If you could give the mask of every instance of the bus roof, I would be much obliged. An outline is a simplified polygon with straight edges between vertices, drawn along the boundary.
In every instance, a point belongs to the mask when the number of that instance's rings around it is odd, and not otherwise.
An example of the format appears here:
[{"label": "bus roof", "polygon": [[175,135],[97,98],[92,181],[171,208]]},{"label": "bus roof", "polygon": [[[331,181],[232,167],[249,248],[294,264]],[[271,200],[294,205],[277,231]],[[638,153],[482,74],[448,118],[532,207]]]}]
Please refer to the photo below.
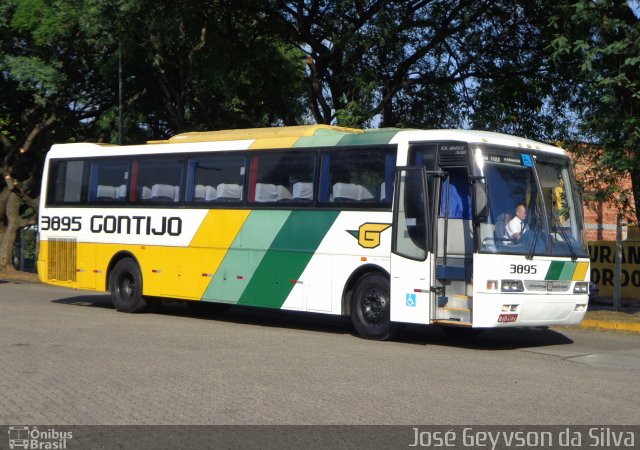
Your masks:
[{"label": "bus roof", "polygon": [[[303,125],[293,126],[180,133],[166,140],[150,141],[145,145],[117,146],[106,144],[92,144],[84,143],[55,145],[56,153],[64,153],[72,147],[77,151],[79,146],[84,146],[86,150],[95,155],[104,154],[105,147],[109,149],[109,154],[124,154],[134,152],[146,153],[154,148],[163,153],[165,144],[173,147],[169,152],[195,150],[194,145],[201,150],[280,149],[302,147],[336,147],[341,146],[397,144],[425,140],[448,141],[461,141],[471,143],[499,145],[525,149],[540,150],[557,154],[567,154],[564,150],[554,146],[519,137],[498,133],[473,130],[453,129],[427,130],[391,128],[369,129],[365,130],[325,125]],[[216,143],[216,145],[206,145],[206,143]],[[189,148],[183,147],[185,143]]]},{"label": "bus roof", "polygon": [[203,142],[256,139],[291,138],[299,138],[307,136],[313,136],[319,133],[363,133],[364,131],[360,129],[349,128],[318,124],[316,125],[308,125],[243,129],[221,130],[215,131],[193,132],[180,133],[166,140],[150,141],[147,143],[172,143]]},{"label": "bus roof", "polygon": [[430,140],[443,141],[461,141],[470,143],[485,144],[490,144],[527,149],[540,150],[565,155],[566,151],[558,147],[521,137],[505,134],[493,132],[475,130],[457,129],[434,129],[432,130],[408,130],[399,134],[390,142]]}]

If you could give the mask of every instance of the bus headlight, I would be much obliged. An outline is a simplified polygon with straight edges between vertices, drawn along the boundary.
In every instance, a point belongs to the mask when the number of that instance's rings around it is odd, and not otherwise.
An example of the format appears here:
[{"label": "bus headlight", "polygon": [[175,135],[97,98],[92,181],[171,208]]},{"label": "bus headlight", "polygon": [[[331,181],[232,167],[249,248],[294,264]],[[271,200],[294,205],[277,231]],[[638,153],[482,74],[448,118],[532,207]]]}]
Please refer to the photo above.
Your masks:
[{"label": "bus headlight", "polygon": [[502,280],[501,283],[501,291],[504,292],[523,292],[524,290],[523,284],[522,281],[518,280]]},{"label": "bus headlight", "polygon": [[576,282],[574,286],[573,294],[584,294],[588,293],[589,289],[589,283],[587,282]]}]

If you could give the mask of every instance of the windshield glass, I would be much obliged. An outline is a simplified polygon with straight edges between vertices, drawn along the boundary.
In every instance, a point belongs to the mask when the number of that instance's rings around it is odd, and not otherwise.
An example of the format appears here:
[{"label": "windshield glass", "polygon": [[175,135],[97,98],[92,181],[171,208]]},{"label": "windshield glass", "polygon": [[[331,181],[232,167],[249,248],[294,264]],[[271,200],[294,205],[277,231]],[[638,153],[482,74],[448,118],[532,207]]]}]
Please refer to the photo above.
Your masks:
[{"label": "windshield glass", "polygon": [[583,237],[583,229],[581,207],[572,180],[568,158],[559,156],[524,153],[522,149],[507,150],[503,148],[485,147],[476,149],[476,171],[478,176],[485,176],[489,200],[489,213],[487,223],[480,223],[480,250],[484,252],[535,255],[571,256],[588,257],[588,252]]}]

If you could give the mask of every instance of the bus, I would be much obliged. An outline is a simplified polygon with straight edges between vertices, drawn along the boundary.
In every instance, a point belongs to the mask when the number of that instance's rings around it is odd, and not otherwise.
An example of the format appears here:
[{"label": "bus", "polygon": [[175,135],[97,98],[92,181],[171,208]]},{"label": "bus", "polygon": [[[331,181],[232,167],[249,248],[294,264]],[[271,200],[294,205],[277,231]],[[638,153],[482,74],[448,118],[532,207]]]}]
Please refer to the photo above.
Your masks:
[{"label": "bus", "polygon": [[[165,140],[125,146],[86,143],[56,144],[49,151],[45,163],[40,204],[38,273],[41,281],[54,285],[108,292],[117,311],[140,312],[161,298],[219,310],[238,305],[349,316],[360,337],[385,340],[403,323],[437,325],[470,331],[501,327],[530,327],[579,324],[587,311],[590,261],[584,236],[581,200],[567,153],[560,148],[504,134],[465,130],[353,129],[320,125],[182,133]],[[515,217],[522,215],[518,208],[526,210],[518,240],[507,231]]]}]

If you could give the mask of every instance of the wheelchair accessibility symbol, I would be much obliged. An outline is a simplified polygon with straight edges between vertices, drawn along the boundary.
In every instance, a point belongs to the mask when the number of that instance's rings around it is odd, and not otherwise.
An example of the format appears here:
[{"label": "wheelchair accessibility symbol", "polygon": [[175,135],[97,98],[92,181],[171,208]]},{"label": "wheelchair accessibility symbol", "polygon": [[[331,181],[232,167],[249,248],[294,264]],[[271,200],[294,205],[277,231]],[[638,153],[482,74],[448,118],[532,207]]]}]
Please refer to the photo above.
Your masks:
[{"label": "wheelchair accessibility symbol", "polygon": [[406,296],[406,306],[413,307],[417,306],[416,305],[416,294],[414,293],[407,293]]}]

